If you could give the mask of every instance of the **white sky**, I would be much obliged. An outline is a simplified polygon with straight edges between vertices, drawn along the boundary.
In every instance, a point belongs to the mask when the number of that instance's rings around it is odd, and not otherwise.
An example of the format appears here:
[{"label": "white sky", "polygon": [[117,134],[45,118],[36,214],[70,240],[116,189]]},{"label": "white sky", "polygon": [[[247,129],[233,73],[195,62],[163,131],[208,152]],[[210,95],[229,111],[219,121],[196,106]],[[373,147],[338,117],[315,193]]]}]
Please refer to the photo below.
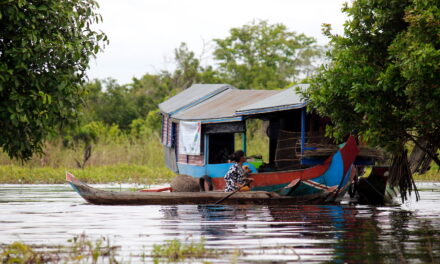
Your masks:
[{"label": "white sky", "polygon": [[[347,16],[341,12],[342,4],[348,0],[199,0],[98,0],[100,7],[99,12],[105,21],[97,26],[109,36],[110,43],[103,52],[98,54],[97,59],[92,61],[88,73],[89,79],[113,77],[121,84],[130,83],[133,77],[139,78],[146,73],[158,73],[163,69],[171,70],[174,66],[173,59],[174,49],[178,47],[181,42],[187,42],[189,49],[200,56],[205,46],[205,54],[211,54],[213,49],[211,40],[215,38],[226,38],[229,34],[229,30],[234,27],[240,27],[256,19],[268,20],[270,24],[277,23],[283,23],[289,30],[315,37],[320,45],[327,44],[328,40],[321,33],[321,23],[332,23],[333,33],[342,33],[342,26]],[[209,59],[201,62],[209,63]]]}]

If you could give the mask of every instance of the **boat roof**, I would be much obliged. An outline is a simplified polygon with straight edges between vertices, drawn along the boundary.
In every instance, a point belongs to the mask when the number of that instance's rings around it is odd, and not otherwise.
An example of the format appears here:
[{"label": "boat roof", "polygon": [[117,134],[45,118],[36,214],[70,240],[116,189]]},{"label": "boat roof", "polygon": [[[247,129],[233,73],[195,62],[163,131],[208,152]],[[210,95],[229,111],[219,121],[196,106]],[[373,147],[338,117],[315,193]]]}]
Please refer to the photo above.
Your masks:
[{"label": "boat roof", "polygon": [[171,117],[178,120],[193,121],[202,121],[202,123],[215,123],[237,121],[243,120],[243,116],[236,116],[236,110],[238,109],[265,99],[281,92],[283,90],[248,90],[228,89],[196,105],[181,111],[173,115]]},{"label": "boat roof", "polygon": [[247,116],[296,109],[305,107],[307,102],[302,99],[297,89],[303,90],[308,88],[309,84],[299,84],[283,90],[240,90],[228,84],[195,84],[159,105],[161,112],[170,115],[174,120],[191,121],[200,121],[203,123],[215,123],[241,121]]},{"label": "boat roof", "polygon": [[236,115],[249,115],[280,111],[300,108],[305,107],[306,103],[297,92],[297,87],[301,90],[307,89],[309,86],[309,84],[298,84],[273,95],[264,99],[237,109],[236,111]]},{"label": "boat roof", "polygon": [[182,110],[197,104],[228,89],[238,89],[228,84],[195,84],[158,105],[161,112],[167,114],[172,115]]}]

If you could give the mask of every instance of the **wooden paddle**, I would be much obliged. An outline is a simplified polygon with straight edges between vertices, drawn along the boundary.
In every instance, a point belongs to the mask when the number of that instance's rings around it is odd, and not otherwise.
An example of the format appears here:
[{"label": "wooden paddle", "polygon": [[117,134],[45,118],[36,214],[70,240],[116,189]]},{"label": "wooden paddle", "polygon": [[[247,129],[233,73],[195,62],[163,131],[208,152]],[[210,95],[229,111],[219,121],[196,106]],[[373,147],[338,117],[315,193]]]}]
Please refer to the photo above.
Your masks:
[{"label": "wooden paddle", "polygon": [[245,183],[240,187],[236,190],[226,195],[226,196],[214,203],[214,205],[216,205],[222,202],[230,197],[234,194],[240,191],[241,188],[245,186],[249,186],[249,184],[250,184],[252,180],[246,179],[245,178]]}]

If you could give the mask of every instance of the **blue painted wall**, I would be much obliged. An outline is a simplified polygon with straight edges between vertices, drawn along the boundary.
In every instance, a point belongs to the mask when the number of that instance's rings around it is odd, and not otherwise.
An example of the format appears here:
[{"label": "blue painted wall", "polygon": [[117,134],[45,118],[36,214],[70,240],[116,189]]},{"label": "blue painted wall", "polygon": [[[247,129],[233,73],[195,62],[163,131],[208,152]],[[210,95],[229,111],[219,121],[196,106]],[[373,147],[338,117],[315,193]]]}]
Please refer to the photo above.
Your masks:
[{"label": "blue painted wall", "polygon": [[[192,165],[181,163],[177,163],[179,171],[179,174],[183,174],[192,176],[198,178],[203,177],[201,176],[207,175],[213,178],[223,178],[229,169],[233,164],[231,163],[213,164],[209,164],[204,166],[200,166]],[[255,167],[251,164],[246,162],[244,165],[248,165],[252,171],[253,172],[257,172]]]}]

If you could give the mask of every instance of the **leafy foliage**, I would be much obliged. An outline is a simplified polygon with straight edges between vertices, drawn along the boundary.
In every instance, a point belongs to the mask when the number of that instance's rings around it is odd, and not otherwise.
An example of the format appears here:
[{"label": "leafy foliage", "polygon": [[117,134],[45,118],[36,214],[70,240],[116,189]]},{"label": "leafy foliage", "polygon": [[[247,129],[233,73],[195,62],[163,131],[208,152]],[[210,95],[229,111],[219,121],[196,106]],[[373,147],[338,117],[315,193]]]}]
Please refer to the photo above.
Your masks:
[{"label": "leafy foliage", "polygon": [[175,58],[176,68],[174,72],[163,71],[156,75],[150,74],[146,74],[140,78],[133,78],[131,83],[124,85],[120,85],[113,79],[109,78],[105,80],[94,80],[84,85],[85,89],[89,92],[85,98],[86,103],[82,113],[82,123],[87,123],[97,121],[107,125],[116,125],[121,129],[125,131],[129,131],[133,121],[140,122],[147,122],[152,131],[157,131],[160,127],[160,119],[158,113],[158,104],[170,97],[187,88],[194,83],[213,83],[220,82],[217,72],[210,67],[205,68],[200,65],[200,61],[196,57],[194,53],[188,49],[185,43],[182,43],[179,48],[175,49]]},{"label": "leafy foliage", "polygon": [[[0,59],[0,114],[1,130],[5,135],[0,140],[0,145],[10,156],[23,160],[29,160],[34,152],[41,153],[43,139],[49,139],[50,145],[64,139],[64,145],[74,150],[83,148],[85,154],[99,143],[105,145],[110,137],[105,135],[117,131],[131,140],[154,136],[160,130],[161,121],[157,105],[195,83],[228,83],[241,88],[281,88],[300,77],[301,73],[313,69],[313,60],[321,53],[314,39],[288,31],[283,24],[272,25],[262,21],[231,30],[231,37],[215,41],[219,45],[213,54],[220,63],[219,69],[212,65],[202,66],[201,59],[183,43],[173,51],[176,69],[171,72],[163,70],[156,74],[146,74],[140,78],[133,78],[131,83],[121,85],[111,78],[84,83],[84,74],[90,58],[107,42],[106,36],[89,28],[102,19],[95,11],[97,4],[94,0],[78,0],[42,2],[24,0],[2,2],[0,14],[1,36]],[[246,46],[238,45],[239,39],[246,35]],[[249,51],[243,58],[238,55],[245,50]],[[232,61],[224,58],[236,58]],[[74,126],[63,126],[70,123]]]},{"label": "leafy foliage", "polygon": [[220,252],[205,247],[205,239],[202,237],[200,242],[182,242],[177,239],[170,240],[165,243],[167,244],[159,245],[153,245],[153,250],[152,248],[151,254],[154,258],[154,263],[161,263],[161,260],[164,259],[168,262],[180,262],[186,259],[191,259],[191,260],[207,258],[208,257],[218,257],[220,254]]},{"label": "leafy foliage", "polygon": [[440,107],[440,91],[439,87],[440,73],[440,45],[439,28],[440,14],[438,1],[366,1],[362,0],[353,2],[353,6],[343,9],[352,19],[345,24],[345,36],[331,35],[326,27],[327,34],[331,39],[333,49],[328,53],[332,63],[322,68],[319,75],[315,78],[311,89],[304,94],[312,100],[311,105],[323,114],[330,116],[335,124],[331,132],[337,137],[350,133],[361,134],[365,140],[374,145],[381,145],[394,152],[414,135],[420,136],[440,132],[439,112],[433,109]]},{"label": "leafy foliage", "polygon": [[101,22],[101,18],[95,11],[98,6],[94,0],[46,0],[42,1],[30,0],[20,0],[18,1],[1,1],[0,6],[0,131],[0,146],[12,157],[24,160],[29,159],[34,152],[41,152],[43,139],[58,126],[75,119],[77,115],[77,107],[81,102],[85,92],[85,87],[80,85],[84,80],[90,57],[93,57],[107,40],[105,34],[95,31],[91,28],[91,24]]},{"label": "leafy foliage", "polygon": [[103,237],[96,240],[90,240],[84,233],[68,240],[69,244],[50,247],[43,250],[34,245],[30,246],[21,242],[14,242],[10,244],[0,245],[0,263],[21,263],[25,264],[54,263],[108,263],[121,263],[116,258],[118,249],[121,247],[111,245],[111,244],[108,238]]},{"label": "leafy foliage", "polygon": [[[325,28],[327,36],[331,39],[332,49],[328,55],[331,61],[330,65],[324,66],[313,82],[311,88],[306,94],[311,100],[311,106],[321,113],[330,117],[334,122],[334,126],[331,132],[334,137],[339,138],[349,133],[360,134],[369,142],[375,145],[380,143],[387,144],[393,143],[400,138],[398,129],[394,129],[394,125],[400,121],[405,110],[398,106],[404,99],[402,93],[396,93],[394,89],[398,87],[400,79],[389,83],[392,87],[384,87],[383,82],[378,81],[381,73],[385,71],[390,62],[387,48],[396,36],[405,25],[403,18],[405,4],[401,1],[393,1],[393,6],[377,6],[377,1],[356,1],[351,8],[346,7],[344,10],[352,19],[345,24],[345,36],[331,35],[329,27]],[[395,146],[389,146],[390,150]]]},{"label": "leafy foliage", "polygon": [[[436,151],[440,146],[440,107],[440,1],[430,0],[416,0],[410,7],[406,9],[405,21],[408,25],[408,29],[400,33],[389,48],[392,57],[395,62],[387,72],[391,72],[398,71],[402,77],[403,81],[403,92],[405,95],[408,106],[407,111],[404,116],[408,123],[407,136],[419,146],[422,140],[426,140],[435,147],[427,153],[440,165],[440,160],[437,158]],[[387,73],[382,77],[385,79],[390,79]]]},{"label": "leafy foliage", "polygon": [[217,46],[214,52],[215,57],[220,63],[220,70],[228,82],[236,86],[241,89],[269,89],[282,88],[292,82],[297,80],[301,73],[309,74],[313,67],[313,62],[320,54],[320,50],[316,44],[316,40],[303,34],[297,34],[288,30],[283,24],[270,24],[266,21],[255,21],[240,28],[232,28],[230,31],[230,36],[224,39],[215,39]]},{"label": "leafy foliage", "polygon": [[90,90],[90,94],[85,97],[86,101],[85,117],[84,117],[87,122],[98,121],[111,125],[116,124],[123,129],[127,129],[133,119],[139,118],[144,110],[142,108],[146,100],[149,99],[144,96],[135,96],[128,87],[117,84],[116,80],[110,78],[102,81],[96,80],[87,84],[87,89]]},{"label": "leafy foliage", "polygon": [[[332,50],[328,53],[330,64],[322,67],[319,74],[314,80],[310,89],[304,93],[311,101],[310,106],[333,120],[334,125],[328,132],[338,139],[349,133],[361,135],[364,141],[376,146],[381,146],[394,153],[396,159],[406,161],[404,146],[410,140],[421,146],[418,141],[423,138],[439,147],[440,121],[439,111],[440,97],[440,23],[440,2],[435,0],[408,0],[398,1],[356,0],[350,6],[346,5],[343,10],[350,18],[345,24],[344,36],[330,34],[330,25],[325,25],[324,32],[331,38]],[[394,175],[398,181],[403,179],[405,175]],[[435,160],[436,152],[427,153]]]}]

